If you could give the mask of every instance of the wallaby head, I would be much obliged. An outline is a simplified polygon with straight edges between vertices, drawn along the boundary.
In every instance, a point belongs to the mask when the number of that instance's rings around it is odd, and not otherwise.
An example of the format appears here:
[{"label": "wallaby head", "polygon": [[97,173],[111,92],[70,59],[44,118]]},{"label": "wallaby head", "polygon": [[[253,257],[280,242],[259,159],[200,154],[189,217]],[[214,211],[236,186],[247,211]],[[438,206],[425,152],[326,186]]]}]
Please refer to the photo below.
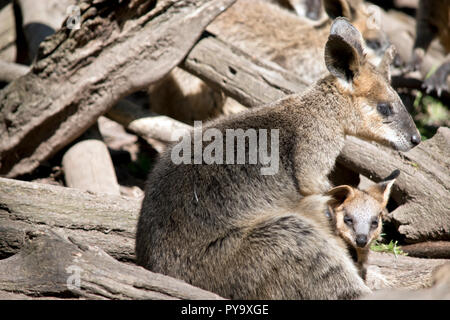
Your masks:
[{"label": "wallaby head", "polygon": [[388,201],[392,186],[401,171],[395,170],[391,175],[379,183],[369,187],[365,190],[359,190],[348,185],[344,185],[333,188],[328,193],[332,198],[328,209],[332,223],[337,233],[346,243],[355,248],[368,248],[372,242],[378,238],[382,229],[382,221],[386,214],[386,205]]},{"label": "wallaby head", "polygon": [[369,52],[372,51],[371,57],[372,63],[376,57],[382,57],[383,53],[387,50],[390,45],[390,43],[387,36],[376,23],[377,23],[374,10],[370,10],[369,6],[361,0],[323,0],[324,9],[330,18],[334,19],[338,17],[345,17],[361,32],[362,36],[365,40],[367,47],[370,48]]},{"label": "wallaby head", "polygon": [[325,47],[325,62],[328,69],[335,78],[339,94],[345,97],[349,105],[341,111],[346,113],[344,127],[345,134],[353,135],[368,140],[375,141],[401,151],[407,151],[421,142],[420,135],[410,115],[398,95],[390,84],[389,66],[394,56],[393,46],[389,48],[384,55],[383,60],[377,68],[366,59],[365,46],[359,31],[345,18],[337,18],[332,24],[329,37]]}]

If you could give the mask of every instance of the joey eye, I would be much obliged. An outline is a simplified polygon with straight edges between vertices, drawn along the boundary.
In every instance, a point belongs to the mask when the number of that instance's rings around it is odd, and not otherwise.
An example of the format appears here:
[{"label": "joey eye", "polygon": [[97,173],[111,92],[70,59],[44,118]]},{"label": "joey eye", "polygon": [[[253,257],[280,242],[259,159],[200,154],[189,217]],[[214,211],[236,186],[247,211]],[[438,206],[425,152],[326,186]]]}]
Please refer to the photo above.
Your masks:
[{"label": "joey eye", "polygon": [[381,46],[381,42],[377,39],[370,39],[366,41],[367,46],[376,51],[380,49],[382,45]]},{"label": "joey eye", "polygon": [[351,218],[347,215],[345,215],[344,218],[344,223],[350,226],[351,224],[352,226],[353,222],[352,218]]},{"label": "joey eye", "polygon": [[388,103],[382,102],[377,104],[377,110],[382,116],[386,117],[392,114],[392,108],[390,104]]},{"label": "joey eye", "polygon": [[375,229],[376,228],[377,228],[379,224],[378,220],[373,220],[371,223],[371,228]]}]

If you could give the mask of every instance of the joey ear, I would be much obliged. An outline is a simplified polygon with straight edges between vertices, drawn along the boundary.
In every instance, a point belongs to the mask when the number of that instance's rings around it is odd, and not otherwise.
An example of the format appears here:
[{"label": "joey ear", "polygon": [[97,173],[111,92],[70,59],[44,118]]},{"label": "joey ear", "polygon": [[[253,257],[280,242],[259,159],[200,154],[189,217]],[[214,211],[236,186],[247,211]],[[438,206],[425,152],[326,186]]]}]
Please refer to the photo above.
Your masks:
[{"label": "joey ear", "polygon": [[366,190],[370,195],[376,199],[381,202],[381,203],[384,208],[387,204],[391,191],[392,187],[400,173],[400,170],[396,169],[387,177],[380,182],[370,187]]},{"label": "joey ear", "polygon": [[324,8],[326,12],[331,19],[334,19],[338,17],[345,17],[349,19],[350,21],[353,18],[349,4],[346,0],[324,0],[323,3]]},{"label": "joey ear", "polygon": [[352,187],[348,185],[342,185],[333,188],[327,192],[327,196],[328,194],[332,199],[329,203],[332,209],[333,209],[341,205],[346,199],[354,197],[354,191]]},{"label": "joey ear", "polygon": [[390,66],[392,63],[396,55],[396,50],[395,48],[392,44],[385,52],[382,60],[378,67],[379,72],[390,82],[391,80]]},{"label": "joey ear", "polygon": [[351,83],[352,79],[359,71],[360,66],[364,58],[363,41],[360,32],[346,19],[341,17],[334,20],[331,27],[329,37],[325,47],[325,63],[330,73],[337,77]]},{"label": "joey ear", "polygon": [[326,211],[326,217],[331,221],[333,226],[337,225],[336,224],[336,214],[334,208],[330,205],[328,205]]}]

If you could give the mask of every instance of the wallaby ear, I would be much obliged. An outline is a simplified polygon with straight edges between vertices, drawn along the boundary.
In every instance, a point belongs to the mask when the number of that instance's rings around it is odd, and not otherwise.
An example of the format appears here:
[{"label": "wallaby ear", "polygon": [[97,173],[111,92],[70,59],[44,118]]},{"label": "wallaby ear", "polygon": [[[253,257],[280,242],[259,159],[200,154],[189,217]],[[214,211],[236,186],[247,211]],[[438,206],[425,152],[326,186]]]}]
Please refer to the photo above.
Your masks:
[{"label": "wallaby ear", "polygon": [[379,72],[390,82],[391,80],[390,66],[392,63],[396,55],[396,50],[395,48],[392,44],[385,52],[382,60],[378,67]]},{"label": "wallaby ear", "polygon": [[353,18],[349,4],[346,0],[324,0],[323,2],[324,8],[326,12],[331,19],[334,19],[338,17],[345,17],[349,19],[350,21]]},{"label": "wallaby ear", "polygon": [[391,192],[392,186],[395,182],[397,177],[399,176],[400,172],[397,168],[387,177],[380,182],[370,187],[366,190],[370,195],[379,201],[382,205],[384,207],[386,206]]},{"label": "wallaby ear", "polygon": [[352,187],[348,185],[342,185],[333,188],[327,192],[327,196],[328,194],[332,199],[329,203],[329,204],[331,206],[331,210],[339,206],[347,199],[354,197],[354,191]]},{"label": "wallaby ear", "polygon": [[331,74],[348,82],[351,82],[356,73],[358,73],[361,63],[364,58],[364,54],[362,37],[359,31],[346,19],[341,17],[334,20],[331,27],[329,37],[325,47],[325,63]]}]

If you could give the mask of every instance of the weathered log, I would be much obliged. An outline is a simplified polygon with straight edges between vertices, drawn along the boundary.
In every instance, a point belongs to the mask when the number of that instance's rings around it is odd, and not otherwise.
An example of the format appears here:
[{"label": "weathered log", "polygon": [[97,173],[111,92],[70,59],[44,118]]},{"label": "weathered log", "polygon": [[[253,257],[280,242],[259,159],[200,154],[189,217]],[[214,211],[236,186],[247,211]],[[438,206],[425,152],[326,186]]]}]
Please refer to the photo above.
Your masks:
[{"label": "weathered log", "polygon": [[66,234],[84,239],[89,244],[101,247],[108,253],[119,260],[126,261],[134,261],[134,236],[140,204],[140,200],[111,195],[95,194],[74,189],[0,178],[0,257],[6,257],[15,253],[23,246],[27,233],[52,229],[63,230]]},{"label": "weathered log", "polygon": [[[450,262],[447,261],[437,266],[433,263],[427,266],[427,269],[433,269],[431,273],[428,272],[428,281],[432,286],[425,289],[417,286],[417,277],[421,277],[421,275],[410,271],[413,270],[419,271],[419,269],[415,268],[414,264],[409,263],[403,264],[403,267],[409,268],[411,270],[404,270],[400,269],[396,272],[404,273],[404,277],[409,278],[414,290],[404,290],[407,288],[378,290],[362,298],[364,300],[450,300]],[[398,261],[391,261],[396,265]]]},{"label": "weathered log", "polygon": [[[174,135],[175,131],[190,131],[193,127],[187,124],[163,115],[158,114],[143,108],[126,99],[123,99],[107,112],[105,115],[112,120],[120,124],[128,130],[142,138],[155,148],[160,153],[164,151],[167,145],[175,141],[179,135]],[[227,100],[222,110],[226,115],[241,112],[247,108],[227,96]]]},{"label": "weathered log", "polygon": [[174,141],[174,134],[175,130],[190,130],[191,126],[176,120],[170,118],[166,116],[159,115],[151,111],[142,109],[141,107],[125,99],[122,100],[106,113],[107,117],[117,122],[133,133],[139,136],[145,140],[159,152],[162,152],[168,144]]},{"label": "weathered log", "polygon": [[309,85],[299,77],[285,70],[276,64],[269,61],[262,61],[223,41],[211,36],[204,38],[197,43],[183,62],[182,67],[205,81],[211,86],[219,90],[223,90],[225,94],[235,99],[243,105],[252,107],[267,103],[278,99],[287,94],[304,91]]},{"label": "weathered log", "polygon": [[428,241],[425,242],[407,245],[402,245],[402,250],[410,256],[418,257],[423,258],[441,258],[450,259],[450,241]]},{"label": "weathered log", "polygon": [[[433,282],[432,275],[435,268],[449,262],[447,259],[429,259],[417,258],[401,255],[395,255],[391,253],[370,252],[368,263],[368,285],[375,290],[386,288],[399,288],[415,290],[432,286]],[[377,283],[374,277],[381,276],[382,281]]]},{"label": "weathered log", "polygon": [[18,64],[12,62],[2,61],[0,59],[0,82],[5,82],[9,83],[22,76],[29,72],[30,68],[24,65]]},{"label": "weathered log", "polygon": [[66,184],[68,187],[98,193],[103,193],[115,195],[120,195],[120,187],[118,183],[113,163],[110,154],[106,145],[103,141],[97,123],[82,136],[82,141],[77,142],[66,151],[62,160],[62,165]]},{"label": "weathered log", "polygon": [[119,262],[97,247],[87,245],[76,239],[52,232],[27,234],[26,244],[16,255],[0,261],[0,290],[32,296],[99,299],[222,299],[217,295],[192,286],[182,281],[159,274],[153,273],[141,267]]},{"label": "weathered log", "polygon": [[72,188],[99,193],[104,193],[116,195],[120,195],[120,190],[112,161],[107,147],[103,141],[92,139],[88,139],[77,143],[68,150],[64,155],[62,162],[65,177],[66,185]]},{"label": "weathered log", "polygon": [[[20,252],[27,242],[31,235],[52,231],[61,232],[73,238],[82,239],[86,245],[99,247],[118,260],[129,262],[134,262],[134,237],[136,224],[141,201],[127,198],[108,195],[100,195],[73,189],[0,178],[0,241],[0,259],[8,258]],[[373,280],[370,285],[374,289],[397,287],[403,287],[413,289],[430,286],[432,268],[445,262],[447,260],[413,258],[373,252],[369,259],[370,267],[367,275]],[[0,296],[3,289],[0,285]]]},{"label": "weathered log", "polygon": [[[394,189],[393,196],[401,206],[392,213],[393,220],[397,225],[400,233],[410,242],[418,242],[428,240],[450,240],[450,161],[450,128],[440,128],[436,136],[420,145],[407,153],[396,152],[375,144],[368,143],[351,137],[347,140],[347,144],[338,160],[344,166],[377,181],[388,175],[395,169],[400,169],[402,173],[396,183]],[[294,75],[288,77],[263,63],[258,61],[229,44],[211,37],[205,37],[190,51],[182,66],[209,83],[216,86],[232,96],[241,103],[252,106],[271,102],[286,94],[301,90],[303,83]],[[217,59],[211,59],[212,54],[219,47],[222,54]],[[270,74],[270,81],[263,75]],[[264,88],[264,94],[260,93],[260,88]],[[266,87],[272,87],[271,91]]]},{"label": "weathered log", "polygon": [[137,0],[129,3],[115,0],[102,0],[89,3],[81,3],[81,29],[68,29],[66,25],[41,44],[39,53],[30,73],[16,80],[0,92],[0,151],[1,163],[0,174],[11,177],[30,172],[43,161],[49,158],[80,135],[95,122],[97,118],[123,97],[160,79],[179,63],[197,40],[208,23],[236,0],[162,0],[157,2],[146,0]]},{"label": "weathered log", "polygon": [[12,3],[0,3],[0,60],[11,62],[15,61],[17,52],[17,49],[15,44],[16,40],[16,35],[14,14],[13,5]]}]

